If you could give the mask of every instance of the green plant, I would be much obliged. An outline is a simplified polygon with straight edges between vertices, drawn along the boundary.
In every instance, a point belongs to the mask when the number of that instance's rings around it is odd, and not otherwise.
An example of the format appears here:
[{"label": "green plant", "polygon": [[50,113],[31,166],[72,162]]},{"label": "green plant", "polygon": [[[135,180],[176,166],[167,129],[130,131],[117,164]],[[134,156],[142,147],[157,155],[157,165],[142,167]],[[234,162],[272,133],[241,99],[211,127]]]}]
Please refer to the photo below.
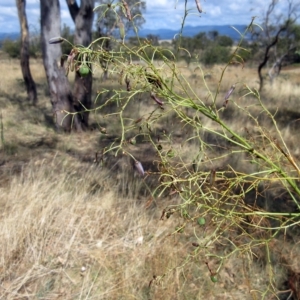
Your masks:
[{"label": "green plant", "polygon": [[3,41],[2,46],[2,50],[8,54],[11,58],[18,58],[20,55],[21,42],[20,39],[19,39],[15,41],[8,39],[7,39]]},{"label": "green plant", "polygon": [[174,49],[178,51],[177,59],[183,59],[189,64],[193,61],[198,61],[202,62],[207,65],[220,64],[228,62],[233,44],[233,40],[229,37],[225,36],[219,36],[217,31],[207,33],[201,32],[193,37],[189,37],[181,36],[173,41]]},{"label": "green plant", "polygon": [[[226,52],[227,63],[222,70],[218,84],[213,90],[207,85],[201,65],[196,65],[195,71],[201,74],[206,95],[205,99],[201,97],[178,66],[176,60],[176,54],[166,48],[167,57],[161,48],[148,43],[141,43],[137,46],[130,47],[120,40],[119,50],[109,52],[104,49],[93,50],[93,44],[104,45],[106,37],[95,41],[87,48],[75,47],[78,61],[82,56],[96,68],[99,60],[105,58],[112,66],[110,71],[120,84],[101,104],[97,102],[108,90],[99,91],[93,111],[100,111],[115,102],[117,106],[116,111],[106,115],[106,119],[118,117],[121,129],[118,137],[102,151],[103,157],[109,152],[129,156],[138,168],[140,176],[152,176],[157,178],[157,184],[151,190],[152,198],[157,199],[176,194],[181,200],[180,204],[166,207],[162,213],[161,220],[177,218],[179,225],[171,231],[173,235],[184,234],[186,226],[194,226],[193,242],[194,250],[187,253],[175,268],[184,268],[189,264],[211,263],[216,267],[209,271],[211,280],[217,284],[218,274],[227,260],[235,254],[253,256],[256,251],[263,248],[266,253],[266,264],[270,269],[269,276],[263,289],[252,292],[264,298],[268,295],[277,295],[277,291],[270,253],[273,240],[298,226],[300,214],[300,190],[298,186],[300,170],[285,142],[274,116],[265,105],[257,90],[244,83],[230,79],[232,85],[227,92],[222,89],[222,83],[227,77],[228,66],[233,62],[243,60],[238,51],[243,49],[242,45],[244,36],[254,25],[254,18],[243,34],[235,50],[230,54]],[[265,205],[259,205],[256,200],[274,187],[284,190],[291,202],[289,210],[276,206],[265,197]],[[150,172],[144,172],[141,152],[143,148],[139,138],[156,152],[154,162],[156,169]],[[137,115],[131,113],[131,107],[138,104],[137,100],[147,102],[147,106],[154,108]],[[247,121],[243,127],[237,125],[232,109]],[[207,62],[213,62],[211,56],[216,60],[222,55],[220,48],[216,47]],[[151,281],[159,282],[175,269],[169,269]],[[232,96],[237,86],[241,92],[240,98]],[[175,130],[181,130],[181,141],[176,140]],[[177,49],[188,52],[180,43],[180,36]],[[160,57],[161,63],[156,65],[153,57]],[[236,159],[243,162],[244,166],[232,163]],[[196,150],[191,152],[191,143]],[[272,124],[268,128],[265,120]],[[220,101],[220,96],[224,91],[224,95]]]},{"label": "green plant", "polygon": [[[20,56],[21,45],[21,41],[20,39],[16,40],[7,39],[3,41],[1,49],[8,54],[11,58],[19,58]],[[30,43],[29,52],[30,57],[37,58],[40,54],[40,43],[39,36],[33,36],[31,39]]]},{"label": "green plant", "polygon": [[220,36],[217,39],[218,46],[219,45],[223,47],[232,47],[233,45],[233,41],[230,37],[226,36],[222,36],[224,35]]},{"label": "green plant", "polygon": [[230,48],[221,46],[219,45],[213,45],[207,49],[203,52],[203,54],[200,59],[201,62],[208,65],[217,64],[215,63],[220,64],[228,62],[228,61],[230,57]]}]

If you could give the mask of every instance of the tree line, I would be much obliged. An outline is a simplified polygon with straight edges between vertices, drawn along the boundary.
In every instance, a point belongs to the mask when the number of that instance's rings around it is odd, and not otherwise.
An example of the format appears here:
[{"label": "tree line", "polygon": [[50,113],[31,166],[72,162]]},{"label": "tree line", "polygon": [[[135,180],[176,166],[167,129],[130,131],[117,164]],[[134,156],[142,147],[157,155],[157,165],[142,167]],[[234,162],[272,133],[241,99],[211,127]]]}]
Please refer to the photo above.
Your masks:
[{"label": "tree line", "polygon": [[[79,5],[76,0],[66,0],[70,15],[75,25],[74,34],[67,25],[61,26],[59,0],[40,0],[41,24],[41,34],[40,39],[30,39],[26,14],[26,0],[16,0],[19,15],[21,34],[21,40],[15,43],[7,41],[2,44],[2,49],[15,57],[20,57],[21,67],[29,99],[34,105],[37,101],[35,84],[31,75],[29,65],[29,56],[37,56],[40,48],[49,86],[54,116],[58,127],[68,131],[73,127],[79,131],[87,129],[89,112],[91,105],[92,77],[91,66],[84,56],[79,56],[73,45],[80,45],[86,48],[93,40],[100,39],[102,51],[115,51],[114,39],[120,38],[131,47],[137,47],[144,43],[149,43],[154,47],[145,49],[145,55],[151,56],[155,59],[160,59],[162,48],[166,48],[164,55],[177,60],[183,59],[189,64],[196,61],[206,64],[226,63],[230,58],[234,41],[228,36],[219,35],[217,31],[206,33],[202,32],[193,37],[180,36],[172,41],[171,45],[160,45],[158,36],[150,35],[145,38],[132,37],[125,41],[125,34],[130,30],[135,30],[144,24],[143,12],[147,6],[144,1],[130,0],[113,3],[106,0],[81,0]],[[251,38],[241,44],[233,62],[243,64],[248,61],[256,64],[260,83],[260,91],[264,84],[263,68],[268,67],[268,74],[272,83],[279,74],[281,69],[284,65],[300,62],[299,48],[300,38],[300,27],[297,23],[300,3],[292,0],[288,0],[288,10],[279,16],[275,13],[279,4],[279,0],[271,0],[267,6],[266,12],[263,16],[261,28],[254,28],[251,34]],[[72,91],[64,68],[60,67],[56,62],[61,58],[61,66],[65,63],[71,66],[76,59],[75,74],[75,83]],[[104,58],[100,63],[107,77],[109,63]],[[95,13],[97,29],[94,33],[92,30]],[[63,39],[49,43],[54,37],[59,37]],[[61,44],[62,40],[69,41]]]},{"label": "tree line", "polygon": [[[235,42],[231,37],[224,35],[219,35],[218,31],[212,31],[208,32],[200,32],[196,35],[192,37],[183,36],[181,40],[182,49],[178,55],[177,59],[181,60],[185,60],[188,64],[192,62],[200,62],[209,65],[228,62],[232,48]],[[300,37],[300,27],[296,23],[290,30],[290,38],[281,38],[276,50],[284,53],[284,56],[280,55],[280,59],[284,65],[296,63],[300,63],[300,55],[296,46],[292,47],[289,51],[284,51],[284,48],[288,49],[290,44],[298,45]],[[242,45],[244,49],[239,50],[239,54],[243,62],[257,63],[262,56],[264,38],[256,36],[260,32],[256,31],[244,41]],[[143,38],[132,36],[128,37],[125,42],[130,46],[137,46],[142,42],[150,41],[155,46],[160,47],[160,49],[169,49],[173,51],[178,47],[179,41],[177,38],[170,41],[161,41],[158,35],[150,34]],[[1,50],[8,54],[10,58],[20,58],[21,40],[13,40],[7,39],[2,42]],[[29,47],[29,56],[32,58],[38,58],[42,56],[40,44],[40,36],[36,35],[30,38]],[[74,33],[70,27],[63,23],[61,31],[61,35],[65,40],[72,41],[74,38]],[[63,56],[69,54],[72,49],[72,44],[66,43],[61,44]],[[101,31],[95,30],[91,32],[93,40],[101,36]],[[106,47],[111,50],[115,49],[111,40],[110,45]],[[154,55],[154,59],[161,59],[160,55]]]}]

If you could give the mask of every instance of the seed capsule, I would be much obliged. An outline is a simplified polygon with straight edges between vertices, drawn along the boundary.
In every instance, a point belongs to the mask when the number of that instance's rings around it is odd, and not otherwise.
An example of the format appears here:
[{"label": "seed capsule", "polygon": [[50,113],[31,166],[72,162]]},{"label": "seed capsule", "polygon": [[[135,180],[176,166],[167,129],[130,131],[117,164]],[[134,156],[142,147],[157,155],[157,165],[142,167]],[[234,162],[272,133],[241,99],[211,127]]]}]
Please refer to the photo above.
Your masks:
[{"label": "seed capsule", "polygon": [[119,23],[119,29],[120,37],[123,41],[125,37],[125,30],[124,25],[121,20]]},{"label": "seed capsule", "polygon": [[184,228],[180,226],[178,226],[175,228],[176,232],[181,233],[185,232],[184,231]]},{"label": "seed capsule", "polygon": [[200,2],[200,0],[195,0],[197,8],[200,14],[201,13],[203,12]]},{"label": "seed capsule", "polygon": [[235,85],[232,85],[231,87],[226,94],[224,100],[225,100],[223,104],[223,106],[225,109],[228,103],[228,100],[231,95],[235,89]]},{"label": "seed capsule", "polygon": [[167,153],[167,156],[171,158],[173,158],[175,156],[175,152],[174,151],[170,149]]},{"label": "seed capsule", "polygon": [[147,73],[145,74],[146,76],[146,78],[149,83],[154,85],[157,88],[163,89],[161,81],[153,74]]},{"label": "seed capsule", "polygon": [[135,167],[138,173],[142,176],[146,175],[145,174],[144,169],[141,163],[142,162],[136,161],[135,162]]},{"label": "seed capsule", "polygon": [[135,145],[136,145],[136,139],[134,138],[132,138],[129,140],[130,144]]},{"label": "seed capsule", "polygon": [[206,221],[205,218],[201,217],[200,216],[197,220],[197,222],[201,227],[201,225],[205,225]]},{"label": "seed capsule", "polygon": [[123,4],[125,10],[125,14],[128,20],[131,21],[132,19],[130,10],[128,5],[126,1],[124,0],[122,0],[122,4]]},{"label": "seed capsule", "polygon": [[75,49],[72,49],[69,55],[68,56],[67,60],[66,73],[66,77],[69,71],[70,68],[71,72],[73,72],[75,68],[75,62],[74,62],[76,55],[77,54]]},{"label": "seed capsule", "polygon": [[158,105],[162,106],[164,104],[161,100],[157,98],[155,94],[154,94],[152,91],[150,95],[151,97]]},{"label": "seed capsule", "polygon": [[101,133],[106,134],[107,134],[107,129],[103,127],[100,127],[99,129]]},{"label": "seed capsule", "polygon": [[230,89],[228,91],[225,96],[225,101],[229,99],[229,98],[233,92],[235,88],[235,85],[232,85]]},{"label": "seed capsule", "polygon": [[126,87],[127,91],[131,91],[130,79],[129,79],[127,75],[126,75],[125,79]]},{"label": "seed capsule", "polygon": [[89,67],[85,64],[82,64],[79,69],[79,74],[83,77],[87,76],[88,75],[90,71]]},{"label": "seed capsule", "polygon": [[53,37],[55,38],[51,38],[49,41],[49,44],[56,44],[61,43],[65,40],[61,37]]}]

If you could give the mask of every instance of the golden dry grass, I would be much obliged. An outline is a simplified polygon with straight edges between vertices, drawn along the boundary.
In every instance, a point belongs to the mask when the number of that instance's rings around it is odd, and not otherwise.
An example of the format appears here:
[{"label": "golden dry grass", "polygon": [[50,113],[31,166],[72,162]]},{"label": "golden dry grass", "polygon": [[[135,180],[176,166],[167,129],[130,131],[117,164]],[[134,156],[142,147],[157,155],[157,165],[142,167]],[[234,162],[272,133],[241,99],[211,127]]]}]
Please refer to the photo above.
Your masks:
[{"label": "golden dry grass", "polygon": [[[275,241],[272,248],[273,266],[276,274],[270,274],[264,247],[258,247],[252,255],[238,253],[225,262],[219,274],[219,283],[212,283],[205,263],[207,258],[199,256],[192,259],[189,264],[185,264],[186,257],[193,254],[194,230],[201,239],[209,238],[210,226],[204,229],[194,224],[188,226],[182,234],[172,234],[181,222],[180,218],[160,219],[164,208],[179,201],[176,196],[152,199],[147,192],[147,187],[157,184],[156,179],[141,179],[134,171],[128,159],[120,154],[117,158],[109,158],[104,167],[94,163],[95,152],[100,151],[107,139],[98,129],[81,135],[75,134],[67,135],[55,133],[51,121],[51,108],[48,100],[43,68],[39,60],[31,63],[34,78],[38,85],[39,104],[35,108],[27,103],[20,70],[17,61],[0,61],[0,69],[6,72],[0,87],[0,99],[5,147],[0,153],[0,283],[0,299],[261,299],[260,290],[265,290],[268,279],[271,275],[277,288],[284,288],[287,277],[285,265],[289,265],[295,273],[300,273],[297,258],[300,251],[299,244],[294,239],[286,240],[283,244]],[[275,86],[267,86],[263,96],[271,109],[285,111],[278,119],[295,158],[300,152],[293,125],[299,112],[295,107],[300,91],[296,80],[299,70],[283,71]],[[256,69],[231,67],[223,80],[219,101],[222,106],[222,94],[235,82],[246,82],[252,87],[257,85]],[[201,74],[191,66],[179,65],[190,78],[197,92],[205,96]],[[221,70],[218,66],[203,71],[211,76],[207,81],[211,90],[215,89]],[[112,123],[95,114],[91,120],[105,126],[111,134],[117,132],[118,119]],[[230,110],[235,129],[248,125],[235,110]],[[190,155],[196,145],[178,142],[178,149],[184,157]],[[148,109],[150,105],[142,103],[135,115],[136,119]],[[94,85],[95,90],[101,88],[100,74],[96,74]],[[234,98],[238,102],[242,102],[242,85]],[[150,161],[154,158],[137,149],[141,157]],[[182,125],[172,125],[174,131],[183,133]],[[212,258],[209,262],[212,271],[217,265]],[[215,251],[224,251],[221,243]],[[242,161],[238,159],[236,163],[242,166]],[[277,264],[280,259],[284,264]]]},{"label": "golden dry grass", "polygon": [[[24,166],[19,175],[13,177],[1,189],[1,224],[0,237],[2,242],[0,250],[1,264],[1,294],[2,299],[172,299],[241,299],[252,299],[250,289],[261,287],[263,278],[251,278],[250,274],[264,273],[264,268],[256,264],[250,257],[236,256],[227,262],[220,273],[220,283],[214,285],[210,280],[204,259],[198,259],[186,268],[176,267],[184,262],[187,255],[193,253],[189,232],[195,229],[199,237],[204,236],[203,229],[188,228],[186,233],[170,236],[178,222],[174,217],[164,221],[160,220],[161,212],[166,205],[177,200],[157,199],[155,206],[147,208],[147,199],[125,198],[118,194],[118,188],[107,171],[101,170],[96,166],[79,164],[77,160],[58,155],[41,160],[33,160]],[[159,276],[167,272],[167,276],[159,282],[154,282],[148,287],[154,275]],[[214,269],[214,263],[209,266]]]}]

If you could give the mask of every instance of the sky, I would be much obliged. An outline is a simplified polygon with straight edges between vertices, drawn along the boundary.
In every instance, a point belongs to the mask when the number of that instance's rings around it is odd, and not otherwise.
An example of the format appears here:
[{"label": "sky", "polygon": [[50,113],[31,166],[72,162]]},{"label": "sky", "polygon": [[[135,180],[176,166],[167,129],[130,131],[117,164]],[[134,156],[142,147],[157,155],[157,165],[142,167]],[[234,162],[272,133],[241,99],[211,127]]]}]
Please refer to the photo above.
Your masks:
[{"label": "sky", "polygon": [[[186,25],[196,26],[209,25],[245,25],[249,24],[253,16],[259,17],[266,10],[269,0],[240,0],[236,1],[228,0],[199,0],[204,11],[200,15],[196,8],[195,0],[187,0],[187,8],[190,10],[186,20]],[[143,15],[146,21],[142,28],[151,29],[179,29],[184,15],[184,10],[185,0],[146,0],[146,10]],[[4,33],[17,32],[20,30],[17,11],[16,9],[15,0],[0,0],[0,32]],[[39,4],[40,0],[26,0],[26,9],[30,31],[33,32],[39,32],[40,22],[39,23],[40,13]],[[61,6],[61,16],[62,22],[73,28],[74,28],[65,0],[60,0]],[[278,12],[284,10],[283,6],[286,0],[279,0]],[[256,22],[259,23],[258,17]]]}]

